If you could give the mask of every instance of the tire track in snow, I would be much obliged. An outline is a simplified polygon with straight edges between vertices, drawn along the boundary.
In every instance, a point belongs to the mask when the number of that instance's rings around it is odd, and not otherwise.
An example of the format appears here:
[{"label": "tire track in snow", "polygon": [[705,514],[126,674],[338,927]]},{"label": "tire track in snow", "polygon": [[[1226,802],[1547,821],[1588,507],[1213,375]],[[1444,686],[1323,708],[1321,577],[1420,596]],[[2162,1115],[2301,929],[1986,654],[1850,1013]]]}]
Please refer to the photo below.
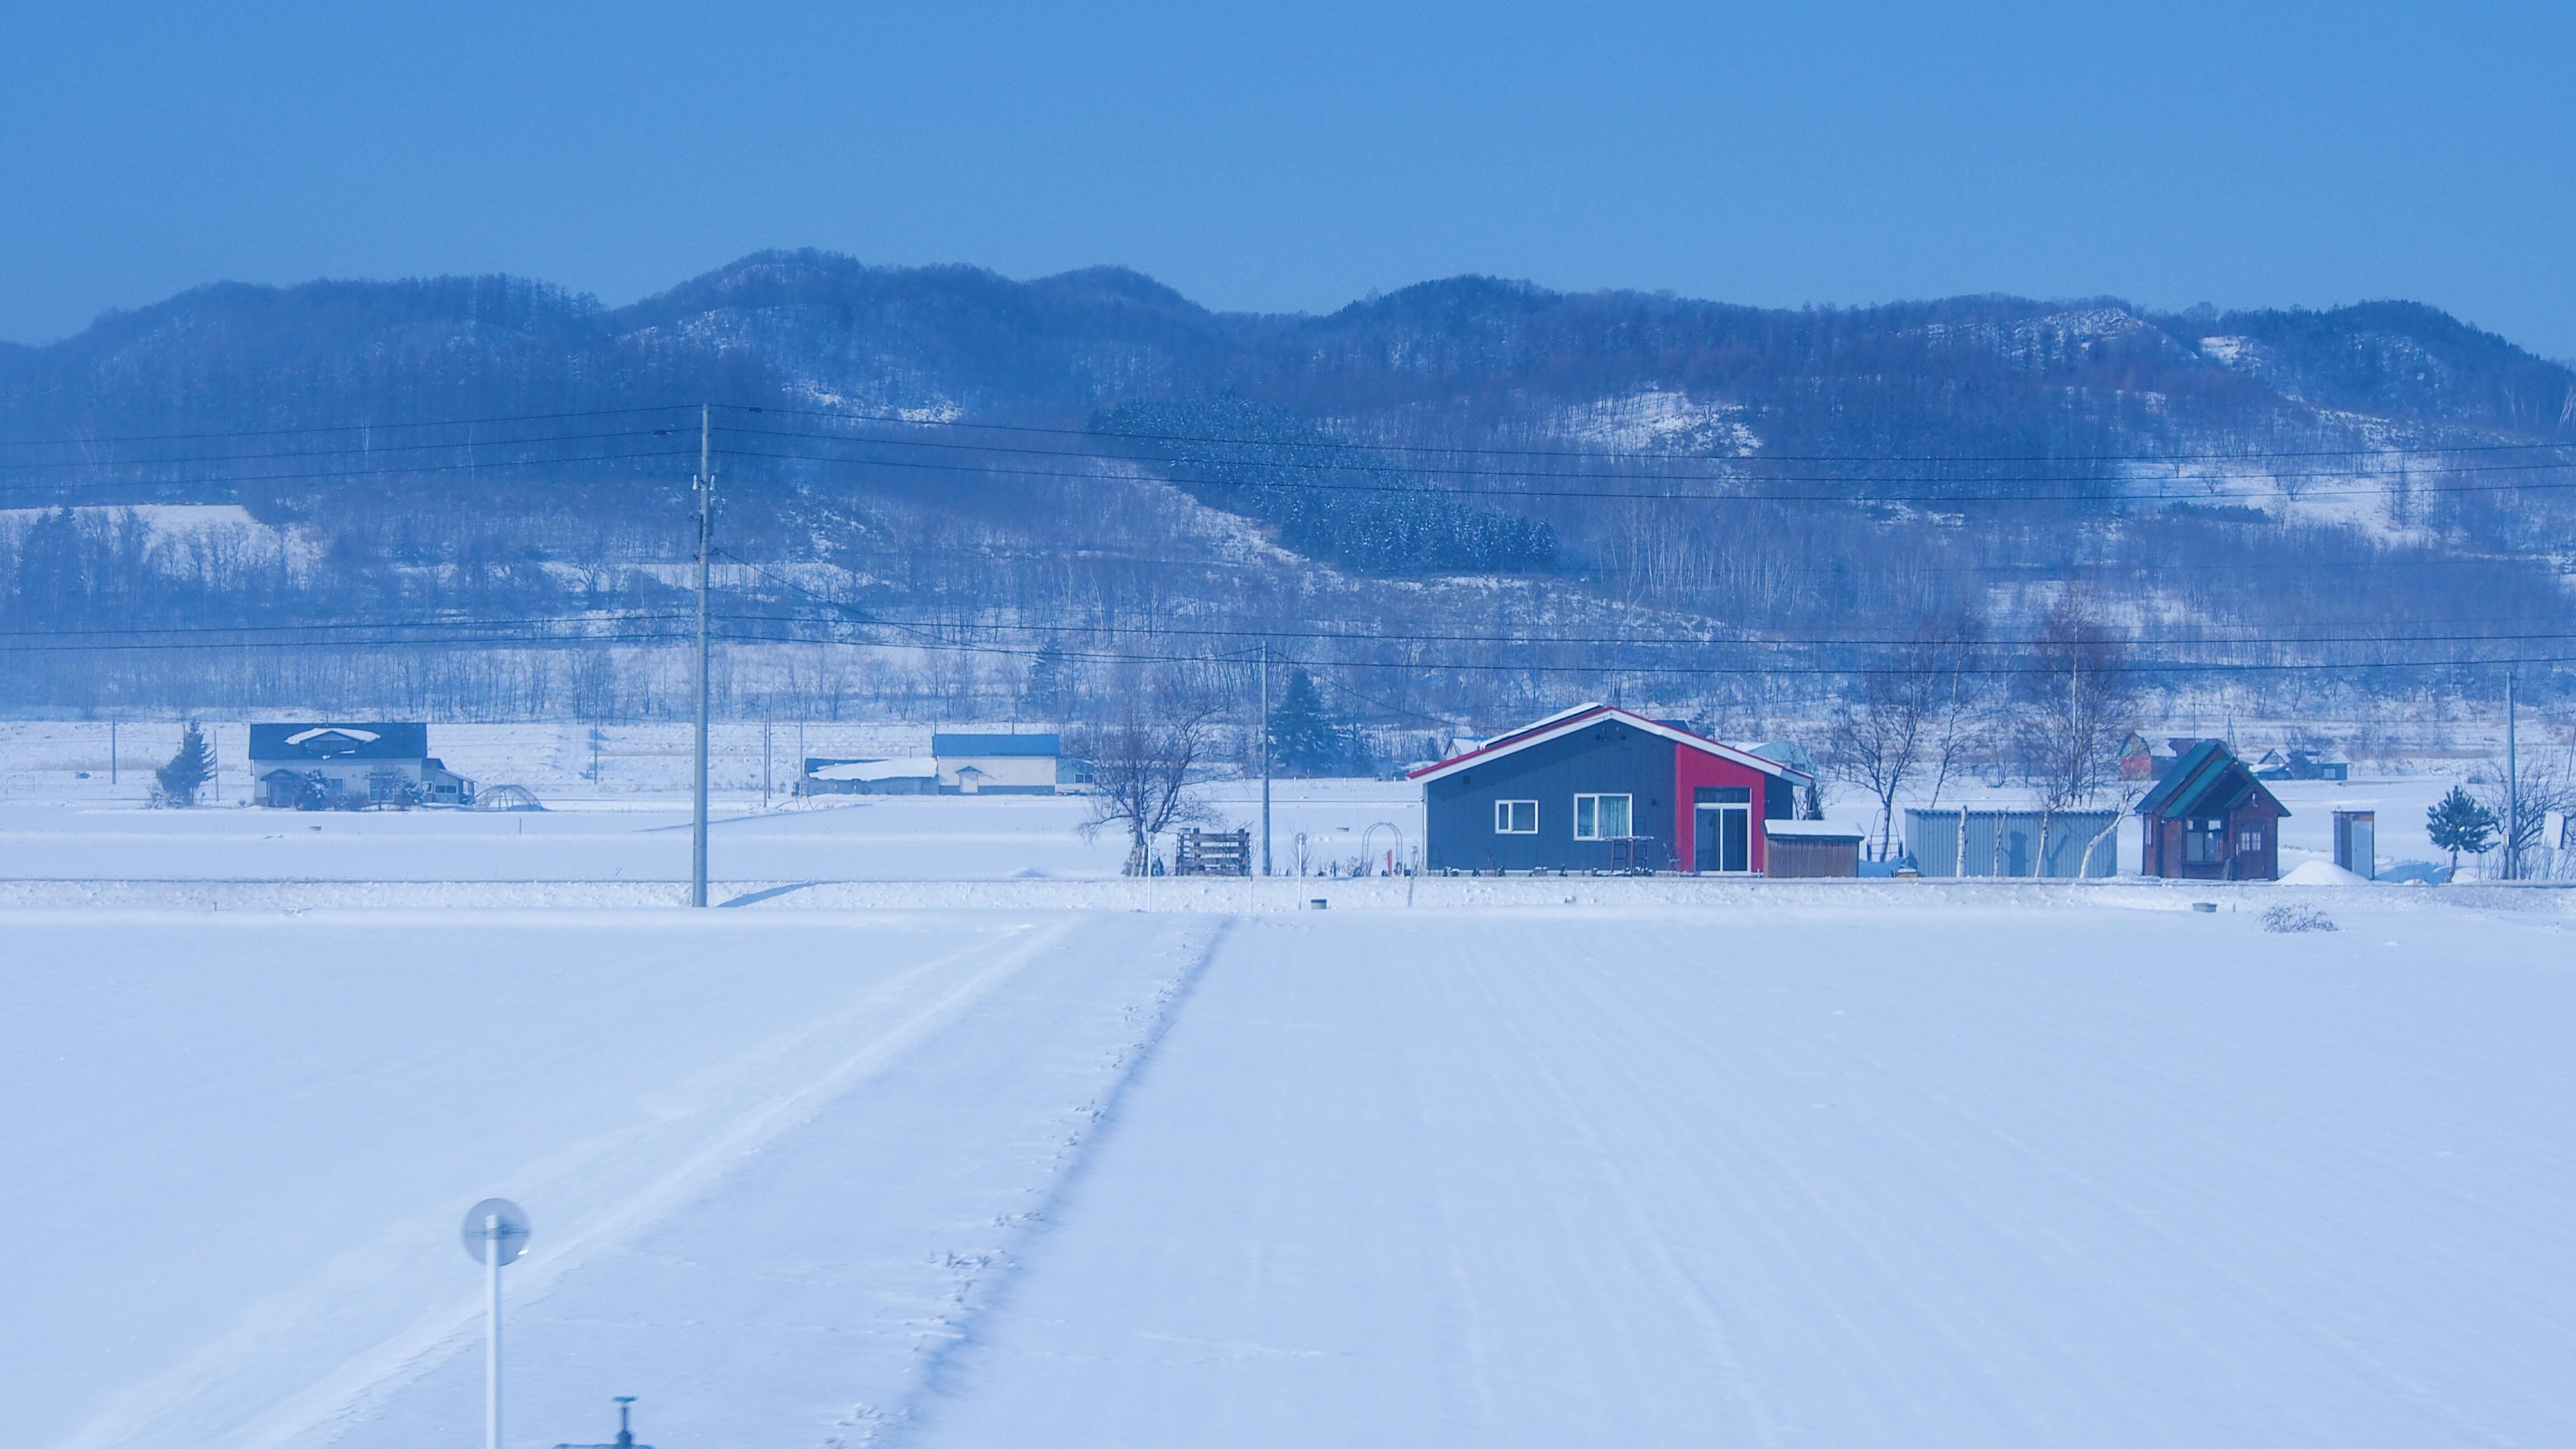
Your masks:
[{"label": "tire track in snow", "polygon": [[1140,1031],[1110,1060],[1110,1078],[1091,1099],[1075,1110],[1075,1124],[1042,1167],[1041,1200],[1025,1211],[993,1220],[1004,1240],[991,1248],[950,1253],[949,1261],[961,1271],[943,1311],[922,1324],[921,1362],[904,1401],[887,1410],[861,1404],[823,1442],[822,1449],[874,1449],[919,1428],[932,1403],[949,1391],[959,1358],[978,1343],[978,1327],[1007,1306],[1012,1288],[1026,1268],[1033,1243],[1061,1220],[1066,1205],[1085,1180],[1117,1122],[1118,1108],[1149,1067],[1208,971],[1235,922],[1227,917],[1200,939],[1184,938],[1185,967],[1135,1013],[1142,1018]]},{"label": "tire track in snow", "polygon": [[[537,1249],[512,1271],[512,1301],[538,1300],[563,1275],[673,1213],[769,1141],[791,1131],[865,1078],[938,1032],[1074,929],[1071,920],[1043,928],[1018,926],[998,940],[981,942],[908,969],[868,1001],[773,1039],[735,1063],[735,1071],[755,1071],[802,1042],[851,1029],[916,984],[955,971],[960,979],[844,1053],[827,1069],[731,1120],[614,1209]],[[199,1442],[250,1449],[268,1449],[317,1435],[326,1438],[380,1410],[388,1399],[476,1341],[481,1313],[479,1294],[435,1309],[408,1331],[359,1351],[328,1377],[227,1431],[218,1431]],[[131,1392],[64,1442],[61,1449],[92,1449],[173,1435],[232,1364],[270,1350],[281,1334],[291,1333],[310,1301],[363,1287],[344,1282],[345,1262],[282,1296],[254,1308],[241,1326],[166,1375]],[[578,1175],[616,1148],[580,1143],[507,1176],[522,1197],[543,1198],[529,1187]],[[388,1232],[387,1242],[446,1236],[442,1225],[407,1221]]]}]

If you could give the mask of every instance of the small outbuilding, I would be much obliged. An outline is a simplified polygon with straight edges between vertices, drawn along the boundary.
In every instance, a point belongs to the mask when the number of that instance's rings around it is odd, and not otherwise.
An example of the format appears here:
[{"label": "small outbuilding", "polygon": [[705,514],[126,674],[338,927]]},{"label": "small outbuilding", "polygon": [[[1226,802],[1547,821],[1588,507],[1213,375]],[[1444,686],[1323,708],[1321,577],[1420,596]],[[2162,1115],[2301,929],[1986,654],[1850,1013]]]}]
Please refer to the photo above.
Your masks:
[{"label": "small outbuilding", "polygon": [[1859,852],[1864,830],[1832,821],[1774,819],[1765,822],[1767,874],[1772,879],[1815,878],[1849,878],[1858,876]]},{"label": "small outbuilding", "polygon": [[1423,786],[1427,869],[1498,872],[1556,870],[1764,874],[1770,863],[1765,823],[1793,816],[1796,791],[1813,777],[1787,765],[1606,704],[1594,703],[1563,711],[1408,775]]},{"label": "small outbuilding", "polygon": [[2279,877],[2279,821],[2291,814],[2244,762],[2219,741],[2207,740],[2189,750],[2135,808],[2142,821],[2142,875],[2157,877],[2208,880],[2273,880]]}]

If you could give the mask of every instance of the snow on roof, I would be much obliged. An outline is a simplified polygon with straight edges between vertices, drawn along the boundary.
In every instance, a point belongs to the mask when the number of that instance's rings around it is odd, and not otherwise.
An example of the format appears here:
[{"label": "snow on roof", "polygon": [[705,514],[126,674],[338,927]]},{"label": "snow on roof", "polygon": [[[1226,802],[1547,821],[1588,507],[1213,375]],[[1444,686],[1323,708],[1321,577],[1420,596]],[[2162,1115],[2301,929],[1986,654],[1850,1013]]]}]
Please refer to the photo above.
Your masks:
[{"label": "snow on roof", "polygon": [[1764,834],[1775,837],[1850,840],[1859,840],[1867,834],[1864,829],[1839,822],[1815,820],[1771,819],[1763,822]]},{"label": "snow on roof", "polygon": [[1622,724],[1676,743],[1778,777],[1807,783],[1812,778],[1806,771],[1645,718],[1624,709],[1595,702],[1565,710],[1498,737],[1479,748],[1411,773],[1407,778],[1427,782],[1472,764],[1497,757],[1568,734],[1599,719],[1615,717]]},{"label": "snow on roof", "polygon": [[324,736],[338,736],[365,742],[374,742],[382,737],[379,733],[351,726],[327,726],[308,729],[286,736],[285,743],[293,745],[302,745]]},{"label": "snow on roof", "polygon": [[902,778],[926,778],[936,776],[936,760],[916,757],[842,762],[814,768],[810,778],[833,781],[874,781]]}]

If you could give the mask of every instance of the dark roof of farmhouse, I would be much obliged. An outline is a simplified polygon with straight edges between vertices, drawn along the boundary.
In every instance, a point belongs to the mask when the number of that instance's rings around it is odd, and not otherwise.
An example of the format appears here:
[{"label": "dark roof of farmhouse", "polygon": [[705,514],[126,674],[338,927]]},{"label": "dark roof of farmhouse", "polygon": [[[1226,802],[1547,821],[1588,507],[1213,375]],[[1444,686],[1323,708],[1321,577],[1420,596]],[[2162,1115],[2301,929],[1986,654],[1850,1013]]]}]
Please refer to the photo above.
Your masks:
[{"label": "dark roof of farmhouse", "polygon": [[415,760],[427,757],[427,726],[423,722],[326,722],[251,724],[248,758],[254,762],[359,759]]}]

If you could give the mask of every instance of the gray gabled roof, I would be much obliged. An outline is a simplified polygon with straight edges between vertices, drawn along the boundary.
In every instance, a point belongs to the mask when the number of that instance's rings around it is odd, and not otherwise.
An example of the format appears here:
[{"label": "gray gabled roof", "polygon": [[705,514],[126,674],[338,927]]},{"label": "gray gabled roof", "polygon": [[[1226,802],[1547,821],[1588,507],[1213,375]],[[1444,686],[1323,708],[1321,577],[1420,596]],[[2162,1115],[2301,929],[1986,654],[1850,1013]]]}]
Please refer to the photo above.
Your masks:
[{"label": "gray gabled roof", "polygon": [[2249,794],[2259,794],[2285,817],[2290,814],[2238,757],[2217,740],[2203,740],[2179,757],[2163,778],[2140,799],[2135,812],[2142,816],[2165,818],[2224,814]]}]

